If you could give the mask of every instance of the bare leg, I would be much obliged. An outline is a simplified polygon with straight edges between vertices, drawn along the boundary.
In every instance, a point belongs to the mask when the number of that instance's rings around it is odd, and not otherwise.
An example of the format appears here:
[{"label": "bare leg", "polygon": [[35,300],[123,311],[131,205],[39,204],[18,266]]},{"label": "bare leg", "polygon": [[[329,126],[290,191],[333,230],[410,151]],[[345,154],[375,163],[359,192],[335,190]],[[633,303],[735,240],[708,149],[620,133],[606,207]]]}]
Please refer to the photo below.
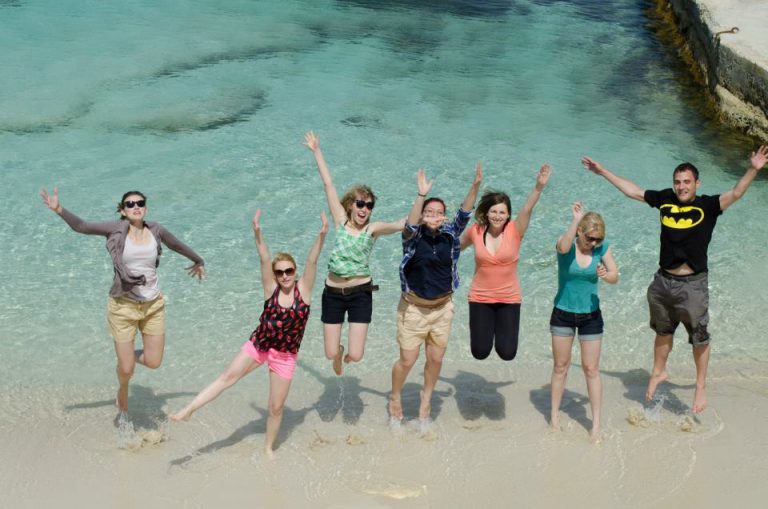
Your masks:
[{"label": "bare leg", "polygon": [[229,366],[220,376],[204,389],[185,407],[177,413],[170,415],[170,419],[174,421],[184,421],[188,420],[194,412],[220,395],[223,391],[231,386],[260,365],[255,362],[246,352],[240,351],[233,360]]},{"label": "bare leg", "polygon": [[349,322],[349,332],[348,352],[344,359],[344,363],[355,362],[359,362],[363,358],[366,339],[369,327],[368,323]]},{"label": "bare leg", "polygon": [[552,336],[553,367],[551,377],[551,408],[550,425],[553,430],[560,430],[559,416],[559,412],[568,372],[571,363],[572,347],[574,336]]},{"label": "bare leg", "polygon": [[667,360],[673,346],[673,335],[657,335],[655,338],[653,371],[650,378],[646,394],[646,400],[651,401],[655,394],[657,388],[659,384],[667,380],[668,376],[666,369]]},{"label": "bare leg", "polygon": [[600,441],[601,417],[602,385],[599,370],[599,364],[602,340],[584,340],[580,341],[581,351],[581,358],[582,368],[585,376],[592,415],[592,428],[590,431],[590,437],[591,441],[596,443]]},{"label": "bare leg", "polygon": [[692,347],[693,355],[696,367],[696,386],[692,410],[695,415],[701,412],[706,408],[707,403],[706,398],[706,379],[710,350],[710,344],[704,346]]},{"label": "bare leg", "polygon": [[274,459],[273,446],[278,434],[282,419],[284,405],[290,388],[291,380],[283,378],[271,370],[269,371],[270,387],[268,406],[268,414],[265,439],[265,453],[270,459]]},{"label": "bare leg", "polygon": [[136,350],[135,353],[137,363],[141,364],[150,369],[157,369],[161,364],[163,359],[164,349],[164,334],[159,335],[143,335],[143,350]]},{"label": "bare leg", "polygon": [[421,393],[421,400],[419,412],[419,418],[422,422],[430,417],[431,409],[431,398],[441,370],[443,358],[447,348],[427,344],[425,349],[426,357],[424,372],[424,384]]},{"label": "bare leg", "polygon": [[403,418],[403,414],[401,402],[401,391],[407,377],[419,356],[419,349],[411,350],[404,350],[400,348],[400,357],[395,363],[392,370],[392,387],[390,395],[389,406],[390,417],[399,420]]},{"label": "bare leg", "polygon": [[323,324],[324,342],[326,358],[333,361],[332,366],[336,375],[341,375],[343,370],[342,360],[343,354],[343,348],[340,343],[342,324]]},{"label": "bare leg", "polygon": [[116,400],[116,405],[121,412],[128,412],[128,392],[129,382],[134,372],[135,364],[136,360],[134,350],[134,341],[128,342],[114,342],[117,359],[117,366],[116,371],[119,384]]}]

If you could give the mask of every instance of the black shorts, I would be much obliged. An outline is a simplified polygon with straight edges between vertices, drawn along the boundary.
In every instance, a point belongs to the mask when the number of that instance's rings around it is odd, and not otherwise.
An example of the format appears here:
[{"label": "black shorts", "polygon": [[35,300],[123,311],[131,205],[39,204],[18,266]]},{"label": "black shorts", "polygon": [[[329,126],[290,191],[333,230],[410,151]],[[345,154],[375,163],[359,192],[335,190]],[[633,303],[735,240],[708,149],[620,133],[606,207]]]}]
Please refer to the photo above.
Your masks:
[{"label": "black shorts", "polygon": [[[340,324],[344,322],[346,312],[348,322],[353,323],[370,323],[372,316],[372,290],[359,291],[346,295],[334,292],[326,286],[322,295],[322,299],[321,322],[327,324]],[[370,282],[364,284],[370,286]]]}]

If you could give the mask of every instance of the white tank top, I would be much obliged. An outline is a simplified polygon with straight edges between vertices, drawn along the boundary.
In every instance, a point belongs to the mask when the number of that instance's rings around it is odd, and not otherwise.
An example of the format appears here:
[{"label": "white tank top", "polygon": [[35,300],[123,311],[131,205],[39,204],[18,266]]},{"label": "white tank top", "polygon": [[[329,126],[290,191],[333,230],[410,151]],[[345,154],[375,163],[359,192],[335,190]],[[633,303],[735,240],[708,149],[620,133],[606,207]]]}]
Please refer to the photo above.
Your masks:
[{"label": "white tank top", "polygon": [[123,253],[123,262],[129,273],[135,276],[143,275],[145,278],[145,284],[136,286],[125,296],[138,301],[148,301],[153,300],[159,296],[160,292],[156,268],[157,252],[157,242],[154,236],[149,231],[150,243],[140,245],[136,244],[127,236]]}]

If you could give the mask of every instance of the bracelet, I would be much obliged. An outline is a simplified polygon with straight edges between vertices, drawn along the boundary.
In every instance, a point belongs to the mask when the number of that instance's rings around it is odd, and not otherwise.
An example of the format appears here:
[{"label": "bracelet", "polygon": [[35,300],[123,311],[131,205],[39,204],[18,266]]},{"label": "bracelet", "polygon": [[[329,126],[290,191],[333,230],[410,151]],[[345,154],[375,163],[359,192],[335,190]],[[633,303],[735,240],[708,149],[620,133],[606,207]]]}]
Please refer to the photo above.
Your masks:
[{"label": "bracelet", "polygon": [[427,195],[419,193],[418,192],[418,196],[423,198],[424,197]]}]

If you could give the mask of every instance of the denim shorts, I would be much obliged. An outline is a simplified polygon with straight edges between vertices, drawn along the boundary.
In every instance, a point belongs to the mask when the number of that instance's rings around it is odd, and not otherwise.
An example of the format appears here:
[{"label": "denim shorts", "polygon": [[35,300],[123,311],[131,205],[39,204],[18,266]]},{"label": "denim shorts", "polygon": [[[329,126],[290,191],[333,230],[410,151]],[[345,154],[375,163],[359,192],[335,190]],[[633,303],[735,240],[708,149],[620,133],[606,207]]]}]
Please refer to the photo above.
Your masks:
[{"label": "denim shorts", "polygon": [[573,313],[554,307],[550,319],[550,331],[553,336],[572,337],[576,335],[578,329],[578,336],[580,340],[597,340],[602,339],[604,324],[600,309],[587,313]]}]

